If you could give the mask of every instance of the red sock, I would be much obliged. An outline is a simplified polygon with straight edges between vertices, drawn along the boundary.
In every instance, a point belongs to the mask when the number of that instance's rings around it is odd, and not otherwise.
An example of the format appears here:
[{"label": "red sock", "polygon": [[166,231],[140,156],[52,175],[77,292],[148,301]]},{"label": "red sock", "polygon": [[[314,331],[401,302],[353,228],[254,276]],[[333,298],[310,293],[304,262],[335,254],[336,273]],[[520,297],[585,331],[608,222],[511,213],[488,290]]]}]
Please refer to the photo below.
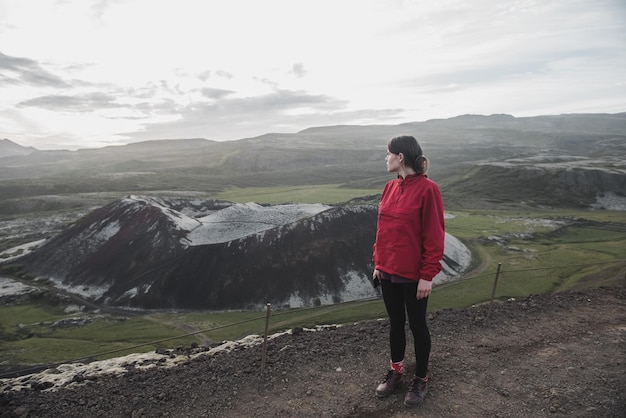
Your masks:
[{"label": "red sock", "polygon": [[396,372],[402,374],[404,373],[404,366],[403,361],[397,362],[390,361],[390,368]]}]

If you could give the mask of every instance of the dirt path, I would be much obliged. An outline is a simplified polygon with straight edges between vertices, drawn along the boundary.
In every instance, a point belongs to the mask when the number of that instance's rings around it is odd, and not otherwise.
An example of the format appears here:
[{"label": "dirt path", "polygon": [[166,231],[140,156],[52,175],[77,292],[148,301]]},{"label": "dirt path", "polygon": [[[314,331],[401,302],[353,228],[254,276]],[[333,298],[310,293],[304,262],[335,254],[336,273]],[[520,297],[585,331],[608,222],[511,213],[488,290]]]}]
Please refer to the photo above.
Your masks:
[{"label": "dirt path", "polygon": [[[622,287],[540,296],[497,304],[488,319],[489,305],[459,310],[446,310],[433,314],[430,323],[433,340],[430,375],[430,391],[423,405],[413,409],[403,407],[403,389],[383,400],[374,397],[374,388],[387,368],[387,320],[370,321],[319,332],[301,332],[278,337],[270,341],[266,369],[261,371],[261,346],[210,356],[205,356],[171,369],[156,367],[146,371],[132,370],[122,377],[91,377],[86,384],[53,392],[32,390],[0,393],[0,417],[84,416],[129,417],[187,416],[192,417],[525,417],[623,417],[626,409],[626,292]],[[413,366],[412,350],[408,350],[409,372]]]}]

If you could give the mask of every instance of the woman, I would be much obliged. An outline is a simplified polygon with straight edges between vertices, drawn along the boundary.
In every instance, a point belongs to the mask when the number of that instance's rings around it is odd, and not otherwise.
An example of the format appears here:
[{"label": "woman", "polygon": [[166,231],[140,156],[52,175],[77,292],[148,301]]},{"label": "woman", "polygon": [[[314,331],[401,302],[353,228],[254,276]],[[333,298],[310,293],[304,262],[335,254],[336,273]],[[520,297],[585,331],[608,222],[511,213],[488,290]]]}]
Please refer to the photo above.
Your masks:
[{"label": "woman", "polygon": [[431,340],[426,318],[427,305],[432,286],[432,280],[442,269],[441,262],[444,251],[444,227],[442,198],[437,184],[426,177],[428,163],[416,139],[412,136],[397,136],[388,141],[386,163],[388,172],[397,173],[397,178],[389,181],[384,187],[380,202],[376,238],[373,254],[374,269],[373,278],[375,283],[380,283],[384,301],[390,323],[390,349],[391,355],[390,368],[381,384],[376,389],[376,395],[383,398],[392,394],[401,383],[405,369],[404,360],[406,342],[405,321],[407,315],[414,340],[416,368],[404,400],[406,406],[420,405],[427,393],[428,379],[427,374]]}]

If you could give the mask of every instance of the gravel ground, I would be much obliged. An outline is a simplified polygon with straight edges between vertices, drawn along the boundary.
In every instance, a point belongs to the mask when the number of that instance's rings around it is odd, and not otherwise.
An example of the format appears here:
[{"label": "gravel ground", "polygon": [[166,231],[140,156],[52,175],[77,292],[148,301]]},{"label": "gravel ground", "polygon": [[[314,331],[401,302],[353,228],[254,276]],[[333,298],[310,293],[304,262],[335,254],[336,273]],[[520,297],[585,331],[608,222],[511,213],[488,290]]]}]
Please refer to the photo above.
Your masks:
[{"label": "gravel ground", "polygon": [[[256,346],[197,358],[173,368],[156,367],[146,370],[132,369],[122,376],[82,376],[80,385],[56,389],[31,388],[19,391],[6,390],[0,393],[0,417],[371,417],[476,417],[480,416],[501,417],[625,417],[626,408],[626,291],[622,288],[601,288],[593,290],[534,296],[521,300],[432,313],[429,319],[433,341],[430,376],[430,390],[423,405],[410,409],[403,406],[404,388],[384,399],[375,398],[374,389],[388,368],[388,322],[384,320],[363,322],[316,332],[295,332],[277,337],[269,342],[266,367],[261,371],[262,347]],[[409,339],[407,359],[413,359],[412,345]],[[414,365],[408,360],[409,374]]]}]

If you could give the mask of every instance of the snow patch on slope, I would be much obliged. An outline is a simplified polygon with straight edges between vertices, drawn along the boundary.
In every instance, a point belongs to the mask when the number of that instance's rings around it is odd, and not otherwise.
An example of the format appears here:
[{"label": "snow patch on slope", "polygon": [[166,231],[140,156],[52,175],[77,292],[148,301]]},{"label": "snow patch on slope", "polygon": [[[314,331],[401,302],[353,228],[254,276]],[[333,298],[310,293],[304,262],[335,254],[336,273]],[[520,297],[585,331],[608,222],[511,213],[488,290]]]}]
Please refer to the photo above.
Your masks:
[{"label": "snow patch on slope", "polygon": [[64,284],[63,281],[54,277],[49,277],[49,280],[53,282],[54,286],[67,292],[77,294],[83,297],[97,300],[102,298],[107,291],[109,290],[110,286],[108,285],[97,286],[91,285],[83,285],[77,286]]},{"label": "snow patch on slope", "polygon": [[591,205],[595,209],[601,209],[619,211],[626,211],[626,196],[620,196],[611,192],[607,192],[602,195],[596,198],[596,203]]},{"label": "snow patch on slope", "polygon": [[292,223],[304,218],[311,217],[332,207],[320,204],[290,204],[265,207],[255,203],[246,203],[244,204],[236,204],[206,216],[198,219],[201,225],[191,231],[187,236],[187,245],[194,246],[228,242],[283,225]]},{"label": "snow patch on slope", "polygon": [[0,297],[25,294],[32,292],[37,288],[23,284],[20,282],[10,279],[11,278],[0,277]]},{"label": "snow patch on slope", "polygon": [[190,231],[199,226],[200,222],[193,218],[171,208],[161,199],[154,197],[145,197],[132,195],[122,200],[123,203],[132,204],[139,202],[146,204],[159,209],[170,221],[176,230]]},{"label": "snow patch on slope", "polygon": [[470,265],[472,260],[472,256],[471,252],[459,239],[448,233],[445,233],[444,249],[444,253],[447,259],[453,260],[457,264],[456,268],[448,264],[445,259],[442,262],[442,271],[433,278],[433,284],[439,284],[451,281],[459,277]]},{"label": "snow patch on slope", "polygon": [[16,259],[30,253],[39,247],[47,239],[43,239],[31,242],[14,247],[8,249],[0,252],[0,263]]},{"label": "snow patch on slope", "polygon": [[342,275],[342,281],[345,288],[339,292],[334,292],[330,291],[320,292],[315,298],[305,297],[301,296],[299,292],[294,292],[284,303],[285,306],[291,308],[300,308],[318,305],[322,306],[335,304],[335,303],[355,301],[380,296],[380,292],[372,286],[372,280],[367,276],[355,271],[348,271]]}]

